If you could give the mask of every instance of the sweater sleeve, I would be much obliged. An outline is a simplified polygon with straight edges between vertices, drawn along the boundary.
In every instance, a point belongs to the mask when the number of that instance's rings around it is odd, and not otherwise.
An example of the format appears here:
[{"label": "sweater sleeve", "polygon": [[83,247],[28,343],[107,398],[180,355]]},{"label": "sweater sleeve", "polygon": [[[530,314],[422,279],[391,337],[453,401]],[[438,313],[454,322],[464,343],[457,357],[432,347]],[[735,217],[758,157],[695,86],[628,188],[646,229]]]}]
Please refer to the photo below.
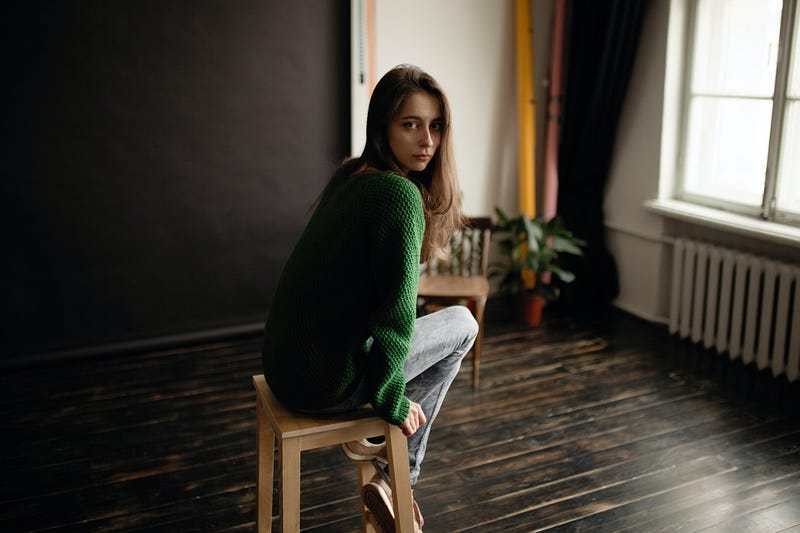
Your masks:
[{"label": "sweater sleeve", "polygon": [[408,354],[416,316],[416,302],[420,253],[425,224],[420,193],[413,183],[397,176],[388,176],[380,188],[376,188],[370,202],[376,213],[370,235],[370,269],[377,296],[373,313],[370,317],[370,328],[373,341],[367,367],[367,377],[372,405],[379,415],[391,423],[400,425],[408,415],[410,404],[405,392],[404,362]]}]

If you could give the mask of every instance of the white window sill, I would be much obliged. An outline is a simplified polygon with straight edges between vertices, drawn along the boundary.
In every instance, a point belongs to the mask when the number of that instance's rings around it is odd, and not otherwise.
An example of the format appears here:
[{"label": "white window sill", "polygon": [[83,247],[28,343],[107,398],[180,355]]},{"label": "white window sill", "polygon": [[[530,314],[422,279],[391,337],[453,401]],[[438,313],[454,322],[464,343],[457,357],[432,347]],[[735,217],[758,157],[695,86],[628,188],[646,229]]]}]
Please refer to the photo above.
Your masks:
[{"label": "white window sill", "polygon": [[675,200],[665,200],[660,199],[646,201],[643,206],[650,211],[674,219],[685,221],[735,234],[795,247],[800,248],[800,228],[783,224],[756,219],[712,208]]}]

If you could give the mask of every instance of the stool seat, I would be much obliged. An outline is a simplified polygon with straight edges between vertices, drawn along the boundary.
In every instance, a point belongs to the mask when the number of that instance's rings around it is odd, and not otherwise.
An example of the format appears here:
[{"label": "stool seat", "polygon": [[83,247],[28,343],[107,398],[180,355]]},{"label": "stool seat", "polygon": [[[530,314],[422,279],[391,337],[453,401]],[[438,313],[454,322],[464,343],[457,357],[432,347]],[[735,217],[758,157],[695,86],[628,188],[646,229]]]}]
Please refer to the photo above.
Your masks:
[{"label": "stool seat", "polygon": [[[280,513],[281,531],[285,533],[300,531],[300,455],[303,451],[381,435],[385,435],[392,490],[392,496],[395,513],[395,525],[397,533],[410,533],[414,530],[408,462],[407,441],[400,428],[383,420],[368,406],[341,414],[327,416],[309,415],[289,410],[273,395],[263,375],[255,375],[253,379],[257,400],[257,528],[259,532],[271,532],[272,516],[273,467],[276,441],[278,446],[280,491]],[[360,484],[365,485],[374,474],[372,463],[358,460]],[[366,510],[362,503],[362,529],[367,532],[374,531],[366,515]]]}]

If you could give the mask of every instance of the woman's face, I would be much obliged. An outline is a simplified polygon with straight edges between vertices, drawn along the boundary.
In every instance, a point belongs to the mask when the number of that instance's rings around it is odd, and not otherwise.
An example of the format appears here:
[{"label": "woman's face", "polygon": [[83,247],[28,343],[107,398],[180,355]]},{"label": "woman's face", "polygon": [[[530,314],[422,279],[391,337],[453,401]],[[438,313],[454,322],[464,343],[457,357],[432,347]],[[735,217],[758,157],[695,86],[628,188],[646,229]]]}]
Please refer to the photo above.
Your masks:
[{"label": "woman's face", "polygon": [[404,172],[414,171],[419,172],[424,170],[433,157],[440,144],[443,125],[438,100],[427,92],[418,91],[408,94],[394,119],[390,123],[388,129],[389,146],[395,158]]}]

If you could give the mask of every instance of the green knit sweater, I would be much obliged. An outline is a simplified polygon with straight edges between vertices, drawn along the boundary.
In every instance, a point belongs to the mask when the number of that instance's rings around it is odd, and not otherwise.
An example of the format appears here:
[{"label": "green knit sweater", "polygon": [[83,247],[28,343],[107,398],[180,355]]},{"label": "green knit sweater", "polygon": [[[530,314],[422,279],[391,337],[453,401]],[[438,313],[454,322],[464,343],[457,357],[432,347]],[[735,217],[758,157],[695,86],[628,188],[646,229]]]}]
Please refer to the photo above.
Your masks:
[{"label": "green knit sweater", "polygon": [[[363,377],[373,408],[387,421],[399,426],[407,416],[410,402],[405,395],[404,361],[407,357],[415,320],[419,262],[425,223],[420,192],[410,180],[391,173],[378,173],[346,178],[337,177],[327,188],[283,269],[266,323],[263,350],[263,366],[266,379],[276,396],[289,407],[311,409],[332,406],[344,399]],[[373,339],[367,356],[367,339]]]}]

